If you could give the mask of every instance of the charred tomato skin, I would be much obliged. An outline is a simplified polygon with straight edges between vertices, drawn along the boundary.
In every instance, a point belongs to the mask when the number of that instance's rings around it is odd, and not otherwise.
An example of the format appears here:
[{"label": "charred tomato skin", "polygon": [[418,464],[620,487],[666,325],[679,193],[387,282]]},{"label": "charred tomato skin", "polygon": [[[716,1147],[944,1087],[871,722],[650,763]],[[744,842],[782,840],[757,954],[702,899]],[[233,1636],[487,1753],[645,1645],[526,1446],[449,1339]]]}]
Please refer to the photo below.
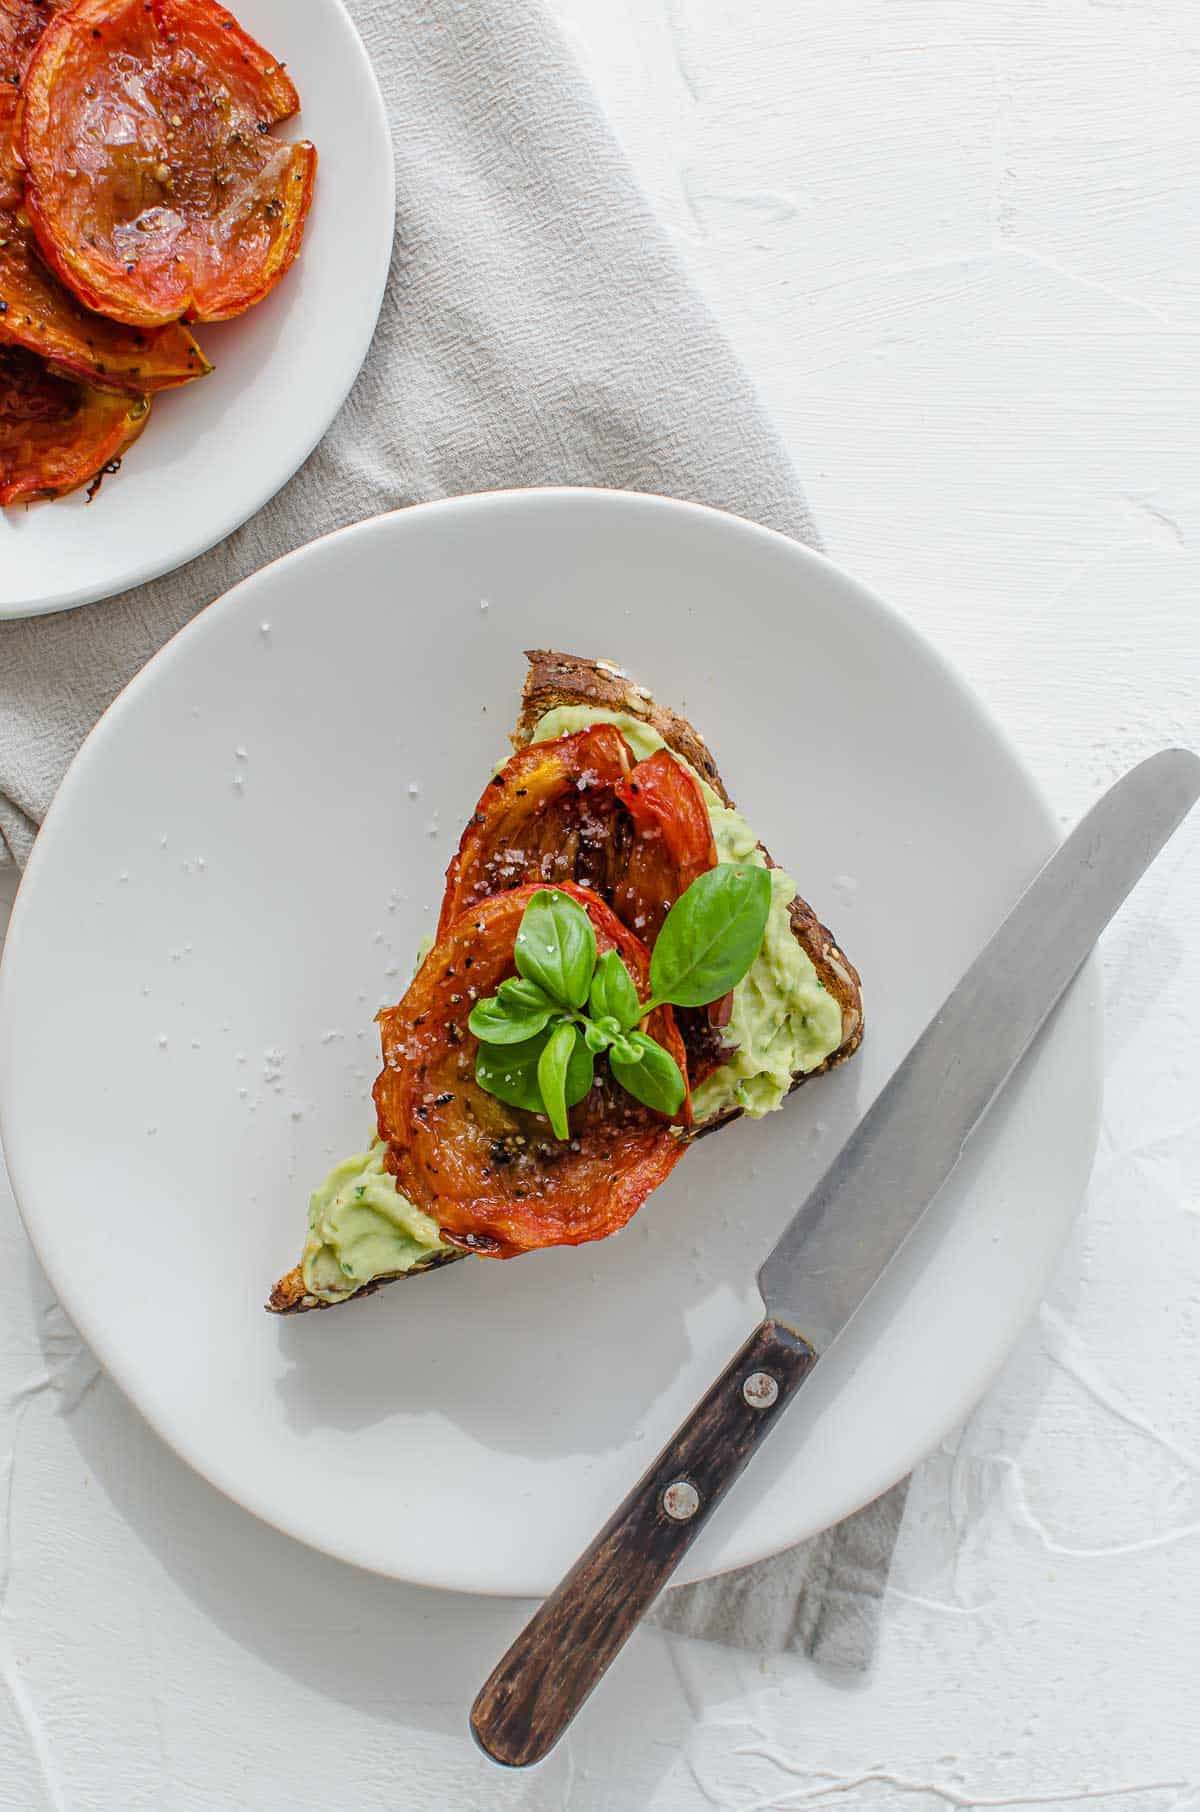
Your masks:
[{"label": "charred tomato skin", "polygon": [[463,909],[491,895],[537,879],[549,885],[568,880],[604,892],[605,878],[599,871],[611,858],[617,811],[614,789],[630,772],[634,762],[627,743],[615,727],[603,724],[544,743],[530,744],[508,759],[490,781],[478,801],[447,871],[438,931],[439,937]]},{"label": "charred tomato skin", "polygon": [[479,800],[447,872],[438,933],[472,902],[536,879],[548,885],[573,882],[600,894],[643,943],[653,944],[669,906],[701,874],[716,865],[717,857],[707,806],[696,780],[664,749],[639,764],[617,727],[603,723],[519,750],[495,774]]}]

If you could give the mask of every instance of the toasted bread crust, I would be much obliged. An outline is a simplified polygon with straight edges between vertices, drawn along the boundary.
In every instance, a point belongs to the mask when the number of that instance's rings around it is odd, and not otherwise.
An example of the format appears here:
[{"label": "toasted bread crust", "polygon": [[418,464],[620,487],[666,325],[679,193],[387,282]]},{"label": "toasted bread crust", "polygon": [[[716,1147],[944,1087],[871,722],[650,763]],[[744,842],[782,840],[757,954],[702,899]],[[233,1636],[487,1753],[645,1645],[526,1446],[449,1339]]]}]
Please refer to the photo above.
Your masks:
[{"label": "toasted bread crust", "polygon": [[[645,688],[611,665],[550,650],[528,651],[529,668],[512,743],[517,749],[527,745],[540,718],[558,706],[587,705],[624,713],[646,723],[705,779],[726,805],[733,806],[706,742],[688,721],[655,701]],[[860,977],[831,934],[804,900],[797,895],[790,908],[793,933],[810,958],[824,988],[837,1001],[842,1015],[842,1039],[837,1049],[817,1068],[794,1075],[791,1092],[844,1062],[858,1049],[864,1030]],[[287,1314],[336,1306],[306,1292],[299,1265],[276,1283],[266,1307],[274,1313]],[[355,1301],[392,1282],[424,1273],[465,1254],[440,1254],[407,1272],[377,1279],[341,1301]],[[743,1110],[733,1106],[691,1130],[691,1138],[704,1137],[741,1116]]]},{"label": "toasted bread crust", "polygon": [[546,650],[525,652],[530,664],[522,695],[521,707],[512,741],[516,749],[528,745],[539,718],[558,706],[586,705],[622,712],[649,724],[673,751],[683,757],[715,790],[726,805],[732,805],[714,759],[700,734],[686,719],[657,703],[649,692],[611,664]]},{"label": "toasted bread crust", "polygon": [[265,1306],[271,1313],[292,1314],[339,1306],[342,1301],[356,1301],[375,1292],[386,1284],[423,1274],[468,1256],[465,1252],[443,1253],[435,1254],[404,1272],[379,1277],[338,1301],[326,1301],[306,1291],[300,1264],[295,1267],[275,1284]]}]

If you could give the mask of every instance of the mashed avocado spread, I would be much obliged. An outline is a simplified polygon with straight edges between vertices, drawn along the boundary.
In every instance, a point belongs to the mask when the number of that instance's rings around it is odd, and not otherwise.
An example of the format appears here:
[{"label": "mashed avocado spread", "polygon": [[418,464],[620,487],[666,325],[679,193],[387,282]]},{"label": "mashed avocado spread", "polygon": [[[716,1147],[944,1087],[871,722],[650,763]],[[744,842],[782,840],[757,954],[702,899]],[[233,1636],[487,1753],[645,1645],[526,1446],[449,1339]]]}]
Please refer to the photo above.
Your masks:
[{"label": "mashed avocado spread", "polygon": [[[701,1122],[733,1106],[757,1118],[781,1106],[795,1073],[815,1070],[842,1042],[841,1008],[822,986],[812,962],[792,934],[789,909],[798,889],[786,871],[773,869],[772,904],[760,953],[734,992],[731,1018],[724,1033],[734,1052],[693,1094],[694,1117]],[[453,1249],[440,1239],[438,1224],[401,1194],[384,1166],[384,1145],[375,1138],[368,1151],[338,1164],[311,1197],[303,1273],[306,1290],[325,1301],[337,1301],[378,1277],[404,1272]],[[588,706],[563,706],[540,718],[531,741],[548,741],[604,721],[621,730],[638,760],[646,759],[667,745],[653,728],[631,715]],[[728,807],[687,762],[670,752],[697,779],[707,804],[719,862],[765,863],[755,834],[740,813]]]},{"label": "mashed avocado spread", "polygon": [[377,1277],[408,1271],[435,1256],[454,1250],[441,1240],[438,1224],[401,1194],[384,1166],[384,1146],[376,1137],[367,1152],[347,1158],[335,1166],[310,1199],[308,1236],[301,1265],[306,1289],[324,1301],[337,1301]]}]

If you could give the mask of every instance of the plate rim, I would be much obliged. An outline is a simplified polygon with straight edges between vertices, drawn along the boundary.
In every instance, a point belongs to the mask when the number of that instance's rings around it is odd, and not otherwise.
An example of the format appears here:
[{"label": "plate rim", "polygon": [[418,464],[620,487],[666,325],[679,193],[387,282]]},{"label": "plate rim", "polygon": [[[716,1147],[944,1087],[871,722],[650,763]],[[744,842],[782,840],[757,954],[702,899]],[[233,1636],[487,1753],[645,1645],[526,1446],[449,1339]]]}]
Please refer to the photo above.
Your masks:
[{"label": "plate rim", "polygon": [[[0,961],[0,1138],[21,1223],[61,1305],[112,1381],[166,1446],[214,1489],[287,1537],[368,1573],[418,1586],[496,1598],[530,1597],[527,1589],[467,1582],[447,1571],[420,1574],[374,1564],[346,1542],[318,1538],[299,1516],[289,1519],[263,1504],[258,1490],[223,1482],[222,1468],[202,1464],[160,1416],[147,1410],[136,1393],[136,1373],[108,1353],[104,1333],[70,1287],[63,1291],[45,1263],[41,1247],[23,1202],[21,1138],[10,1114],[8,1079],[17,1061],[8,998],[35,908],[34,888],[91,751],[112,734],[143,689],[154,685],[159,664],[178,658],[176,644],[206,633],[208,624],[241,607],[242,594],[270,570],[302,561],[330,542],[381,534],[394,519],[506,508],[513,504],[568,506],[582,496],[604,507],[666,510],[682,518],[719,518],[752,538],[787,550],[788,555],[850,587],[863,608],[878,615],[916,648],[987,731],[1020,776],[1050,838],[1062,841],[1058,820],[1023,757],[989,708],[937,647],[901,612],[824,552],[733,512],[659,494],[592,486],[557,485],[513,488],[444,497],[379,513],[332,530],[275,558],[242,579],[179,629],[121,689],[80,745],[52,802],[19,885]],[[1098,957],[1093,951],[1067,995],[1091,989],[1098,1002],[1088,1021],[1085,1146],[1091,1171],[1098,1137],[1103,1085],[1103,1046]],[[844,1512],[847,1517],[892,1487],[926,1457],[957,1423],[958,1415],[932,1432],[887,1482]],[[707,1569],[701,1578],[715,1578],[784,1553],[801,1538],[793,1535],[780,1543],[756,1544],[750,1553]],[[979,1375],[978,1402],[998,1374],[1036,1309],[1036,1297],[1007,1343]],[[1077,1217],[1088,1181],[1085,1174],[1074,1213]],[[1069,1224],[1056,1250],[1059,1254],[1069,1235]]]},{"label": "plate rim", "polygon": [[345,0],[324,0],[324,4],[343,30],[349,46],[364,73],[375,127],[388,151],[383,167],[388,233],[380,235],[373,286],[376,297],[362,345],[326,415],[306,443],[274,466],[266,480],[250,484],[244,509],[240,503],[218,521],[184,544],[182,551],[162,563],[160,556],[132,563],[114,581],[103,581],[99,591],[90,583],[42,594],[34,604],[9,605],[0,597],[0,622],[20,621],[68,611],[105,601],[182,569],[235,533],[289,483],[331,428],[350,394],[372,345],[387,288],[395,231],[397,198],[395,156],[390,119],[373,62]]}]

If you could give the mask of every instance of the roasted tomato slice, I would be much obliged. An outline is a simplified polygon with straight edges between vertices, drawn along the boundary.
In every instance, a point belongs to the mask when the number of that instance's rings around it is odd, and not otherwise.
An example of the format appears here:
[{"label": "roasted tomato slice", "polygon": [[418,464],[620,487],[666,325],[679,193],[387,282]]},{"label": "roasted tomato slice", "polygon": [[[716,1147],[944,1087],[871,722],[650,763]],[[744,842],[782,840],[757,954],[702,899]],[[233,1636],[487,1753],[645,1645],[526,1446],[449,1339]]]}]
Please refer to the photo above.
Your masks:
[{"label": "roasted tomato slice", "polygon": [[26,204],[45,259],[88,307],[134,326],[158,326],[177,319],[217,321],[240,313],[267,294],[297,255],[312,191],[317,153],[309,142],[284,143],[269,128],[297,111],[299,96],[284,69],[213,0],[79,0],[49,24],[27,68],[21,110],[21,153],[26,169]]},{"label": "roasted tomato slice", "polygon": [[118,460],[144,427],[150,408],[149,399],[99,391],[57,373],[26,349],[0,345],[0,505],[63,495],[88,481]]},{"label": "roasted tomato slice", "polygon": [[[687,1147],[672,1126],[614,1084],[605,1061],[597,1060],[592,1090],[570,1113],[570,1142],[556,1140],[545,1118],[505,1104],[482,1089],[475,1080],[476,1041],[466,1024],[473,998],[490,996],[513,969],[513,949],[521,918],[537,884],[490,897],[459,915],[437,941],[400,1004],[380,1015],[384,1066],[374,1090],[380,1136],[389,1143],[388,1163],[405,1195],[436,1218],[449,1238],[471,1250],[503,1258],[543,1246],[577,1244],[604,1237],[626,1223],[649,1193],[663,1182]],[[596,895],[570,885],[563,887],[590,913],[600,954],[615,947],[646,999],[649,953]],[[654,1013],[647,1028],[684,1066],[684,1052],[669,1009]]]},{"label": "roasted tomato slice", "polygon": [[20,214],[0,209],[0,342],[22,346],[48,360],[54,368],[101,388],[139,395],[179,385],[212,370],[189,330],[176,323],[160,329],[137,329],[114,323],[85,310],[41,261],[29,222]]},{"label": "roasted tomato slice", "polygon": [[624,864],[629,839],[626,821],[613,789],[629,774],[634,763],[627,742],[614,726],[604,724],[519,750],[493,778],[479,801],[447,872],[438,936],[466,906],[531,880],[553,883],[569,880],[607,897]]},{"label": "roasted tomato slice", "polygon": [[493,778],[478,803],[448,870],[438,934],[467,905],[535,878],[546,883],[573,881],[601,895],[643,942],[653,943],[668,908],[697,876],[717,863],[708,811],[697,783],[665,750],[635,766],[628,744],[615,726],[599,725],[518,751]]},{"label": "roasted tomato slice", "polygon": [[[632,818],[637,833],[630,848],[628,862],[611,899],[618,916],[653,946],[671,905],[698,877],[716,865],[717,855],[708,809],[697,781],[663,749],[637,766],[616,792]],[[731,993],[703,1009],[681,1010],[677,1015],[694,1081],[703,1080],[728,1054],[718,1029],[728,1023],[732,1008]]]},{"label": "roasted tomato slice", "polygon": [[21,196],[22,175],[14,144],[14,131],[19,102],[19,87],[34,49],[47,23],[70,0],[0,0],[0,207],[16,206]]},{"label": "roasted tomato slice", "polygon": [[619,916],[645,941],[652,945],[672,904],[698,877],[716,865],[717,855],[708,810],[696,780],[664,749],[636,766],[616,787],[616,793],[632,819],[635,831],[626,868],[614,888],[612,903]]}]

